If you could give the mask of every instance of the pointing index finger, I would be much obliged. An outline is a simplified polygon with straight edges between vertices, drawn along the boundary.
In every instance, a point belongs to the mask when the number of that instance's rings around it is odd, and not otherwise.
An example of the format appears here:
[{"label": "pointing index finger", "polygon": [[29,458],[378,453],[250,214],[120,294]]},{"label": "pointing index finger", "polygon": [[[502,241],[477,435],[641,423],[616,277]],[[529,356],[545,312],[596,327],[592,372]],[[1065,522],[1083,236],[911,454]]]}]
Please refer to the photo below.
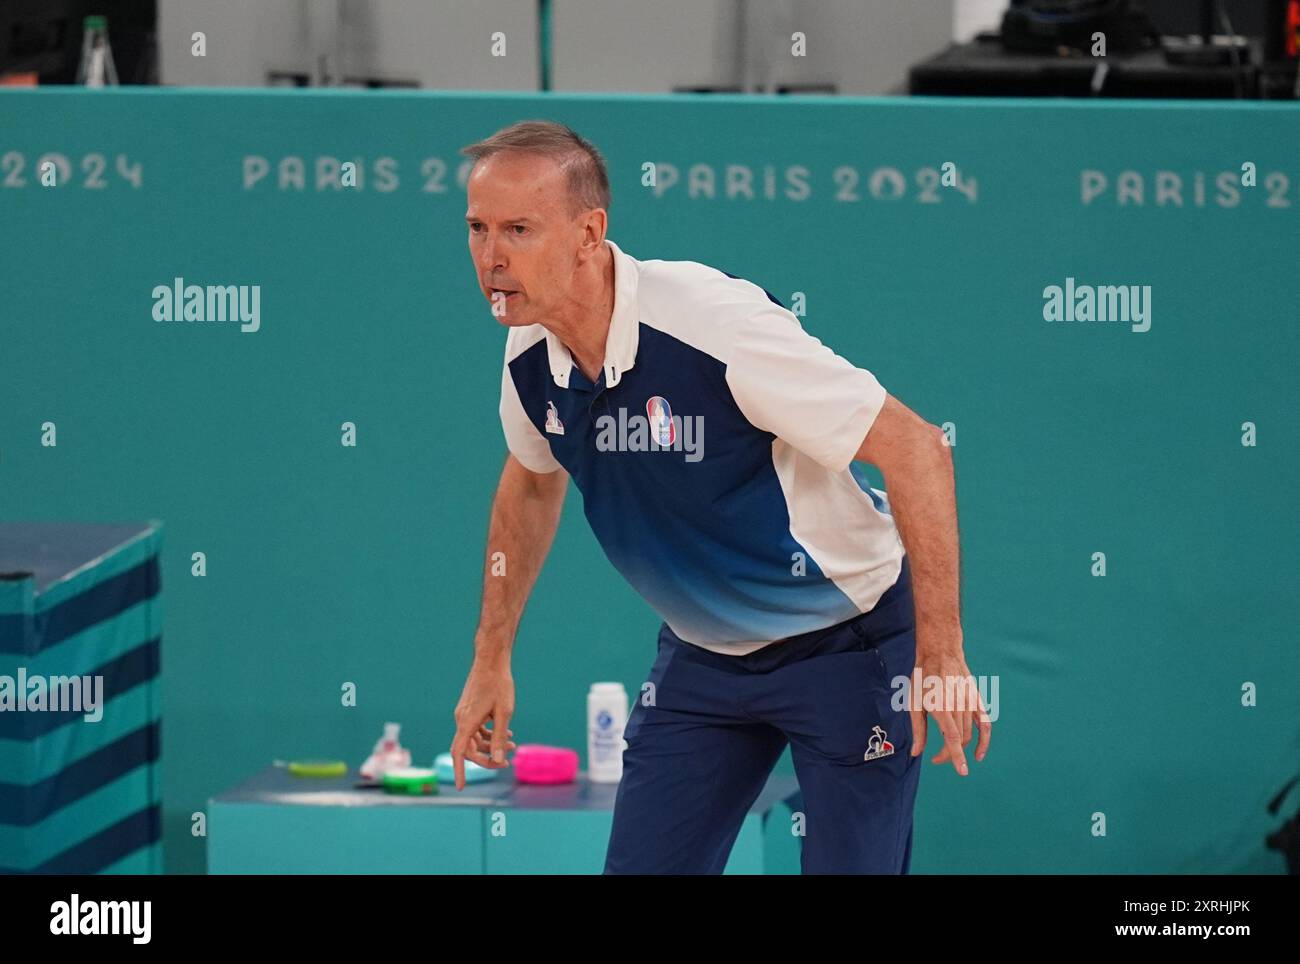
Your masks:
[{"label": "pointing index finger", "polygon": [[457,790],[463,790],[465,784],[464,767],[464,761],[469,735],[464,729],[458,729],[451,746],[451,752],[453,763],[455,785]]},{"label": "pointing index finger", "polygon": [[945,749],[954,767],[961,776],[968,776],[968,768],[961,741],[961,731],[951,712],[944,711],[933,714],[939,726],[945,742]]}]

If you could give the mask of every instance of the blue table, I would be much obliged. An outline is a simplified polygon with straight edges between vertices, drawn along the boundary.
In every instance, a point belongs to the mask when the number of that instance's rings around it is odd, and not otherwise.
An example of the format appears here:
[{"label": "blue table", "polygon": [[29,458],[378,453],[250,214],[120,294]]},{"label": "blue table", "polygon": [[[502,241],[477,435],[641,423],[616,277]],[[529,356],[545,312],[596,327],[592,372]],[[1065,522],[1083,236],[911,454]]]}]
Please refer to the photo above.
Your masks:
[{"label": "blue table", "polygon": [[[422,797],[403,796],[354,787],[360,776],[354,771],[339,778],[302,778],[274,765],[208,802],[208,870],[215,874],[248,873],[558,874],[602,871],[617,785],[591,783],[582,772],[575,783],[555,786],[518,785],[510,775],[467,786],[463,792],[444,785],[438,795]],[[799,840],[791,834],[790,814],[800,806],[797,782],[790,776],[772,776],[747,815],[726,868],[727,873],[799,873]]]}]

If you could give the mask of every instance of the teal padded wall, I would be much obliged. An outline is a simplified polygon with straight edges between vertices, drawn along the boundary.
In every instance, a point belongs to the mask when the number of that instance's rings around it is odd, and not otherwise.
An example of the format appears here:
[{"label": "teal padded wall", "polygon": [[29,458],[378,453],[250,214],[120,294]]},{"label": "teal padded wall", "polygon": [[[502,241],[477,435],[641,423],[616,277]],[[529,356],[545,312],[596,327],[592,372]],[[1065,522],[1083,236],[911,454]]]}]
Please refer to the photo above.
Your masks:
[{"label": "teal padded wall", "polygon": [[63,523],[27,524],[0,522],[0,874],[158,873],[163,869],[160,677],[163,612],[160,578],[161,524],[154,523],[108,526]]},{"label": "teal padded wall", "polygon": [[[457,148],[519,118],[547,117],[573,124],[606,153],[613,186],[610,236],[635,258],[699,259],[806,302],[804,325],[932,422],[955,426],[967,650],[973,672],[999,678],[992,753],[966,780],[928,763],[920,785],[915,872],[1281,872],[1281,856],[1264,848],[1265,803],[1300,759],[1300,663],[1295,642],[1297,422],[1297,240],[1300,236],[1300,109],[1278,104],[577,96],[275,91],[61,90],[0,93],[0,517],[13,520],[166,521],[166,869],[201,871],[204,851],[191,819],[209,797],[277,758],[339,755],[357,765],[389,719],[426,765],[448,745],[475,626],[487,510],[504,453],[496,412],[504,334],[480,297],[467,253]],[[516,740],[583,746],[586,687],[611,678],[637,689],[653,660],[658,620],[603,559],[571,490],[560,533],[525,617],[515,655]],[[180,276],[193,285],[260,285],[260,326],[154,321],[152,290]],[[1072,278],[1081,284],[1151,286],[1150,330],[1119,323],[1044,321],[1044,290]],[[360,187],[333,187],[336,164],[358,161]],[[53,151],[60,186],[40,187],[40,159]],[[356,424],[356,447],[340,445],[342,423]],[[193,553],[206,553],[207,576],[191,576]],[[356,684],[357,706],[340,704],[344,684]],[[643,186],[644,164],[656,163],[657,187]],[[1256,165],[1256,187],[1240,184],[1245,163]],[[950,161],[960,186],[940,181]]]}]

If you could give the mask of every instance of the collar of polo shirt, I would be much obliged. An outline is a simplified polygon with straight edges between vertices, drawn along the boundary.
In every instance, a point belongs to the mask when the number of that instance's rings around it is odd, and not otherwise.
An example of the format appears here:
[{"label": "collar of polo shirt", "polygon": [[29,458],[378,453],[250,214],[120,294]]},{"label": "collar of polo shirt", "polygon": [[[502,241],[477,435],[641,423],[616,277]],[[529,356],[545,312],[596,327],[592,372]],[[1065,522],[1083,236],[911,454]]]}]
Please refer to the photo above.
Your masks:
[{"label": "collar of polo shirt", "polygon": [[[633,367],[638,346],[639,316],[637,305],[638,272],[631,258],[623,253],[613,241],[607,238],[606,242],[613,254],[615,279],[615,300],[606,345],[604,364],[605,386],[611,388],[618,384],[623,373]],[[567,388],[573,363],[570,352],[560,339],[547,329],[546,336],[549,363],[554,382],[560,387]]]}]

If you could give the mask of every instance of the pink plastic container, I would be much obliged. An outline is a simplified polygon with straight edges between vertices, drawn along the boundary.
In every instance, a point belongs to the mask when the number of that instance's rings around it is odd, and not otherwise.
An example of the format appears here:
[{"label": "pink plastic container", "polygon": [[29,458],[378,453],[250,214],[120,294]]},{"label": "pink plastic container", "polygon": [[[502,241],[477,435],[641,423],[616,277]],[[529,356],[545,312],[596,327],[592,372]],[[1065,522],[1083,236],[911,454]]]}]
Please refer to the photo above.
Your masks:
[{"label": "pink plastic container", "polygon": [[517,747],[511,761],[518,782],[532,784],[559,784],[573,782],[578,774],[579,754],[573,749],[536,744],[524,744]]}]

